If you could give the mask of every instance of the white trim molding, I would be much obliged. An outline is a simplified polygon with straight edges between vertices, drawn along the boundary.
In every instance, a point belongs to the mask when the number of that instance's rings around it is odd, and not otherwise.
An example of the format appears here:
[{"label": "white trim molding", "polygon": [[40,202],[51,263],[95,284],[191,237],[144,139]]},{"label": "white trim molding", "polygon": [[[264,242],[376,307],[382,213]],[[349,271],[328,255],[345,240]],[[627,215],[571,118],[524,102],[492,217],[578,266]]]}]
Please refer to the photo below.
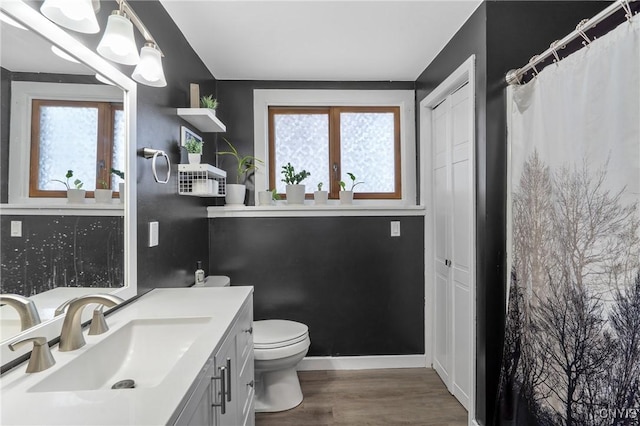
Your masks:
[{"label": "white trim molding", "polygon": [[[267,189],[273,186],[268,180],[267,173],[269,169],[268,157],[268,106],[396,106],[400,108],[401,132],[401,170],[402,200],[389,200],[395,207],[412,205],[416,205],[416,160],[415,125],[415,91],[411,90],[308,90],[286,89],[255,89],[253,93],[254,105],[254,155],[264,161],[264,166],[255,173],[256,205],[258,204],[257,195],[258,191]],[[363,205],[380,204],[380,200],[359,200]]]},{"label": "white trim molding", "polygon": [[379,216],[383,217],[392,216],[424,216],[425,212],[424,206],[410,206],[402,208],[392,208],[384,206],[371,206],[355,205],[345,206],[337,205],[315,206],[311,204],[299,205],[287,205],[283,203],[270,206],[232,206],[224,207],[212,206],[207,208],[209,218],[228,217],[314,217],[365,216]]},{"label": "white trim molding", "polygon": [[415,355],[396,355],[374,356],[354,356],[332,357],[305,357],[298,366],[297,371],[328,370],[355,370],[378,369],[405,368],[427,368],[426,359],[424,354],[417,354]]}]

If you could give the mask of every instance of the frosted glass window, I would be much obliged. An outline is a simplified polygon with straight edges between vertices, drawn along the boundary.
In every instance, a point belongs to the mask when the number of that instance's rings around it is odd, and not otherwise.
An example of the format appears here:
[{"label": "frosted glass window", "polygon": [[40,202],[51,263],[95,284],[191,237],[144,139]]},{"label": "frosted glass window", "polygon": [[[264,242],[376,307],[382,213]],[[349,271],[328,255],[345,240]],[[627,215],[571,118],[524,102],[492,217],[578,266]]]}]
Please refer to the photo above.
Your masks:
[{"label": "frosted glass window", "polygon": [[95,171],[97,152],[98,120],[98,109],[85,107],[68,107],[46,106],[41,108],[40,121],[39,169],[38,188],[42,190],[67,190],[61,183],[52,181],[54,179],[63,180],[67,170],[73,170],[74,177],[70,179],[71,186],[76,178],[81,180],[84,184],[83,188],[94,188],[96,181]]},{"label": "frosted glass window", "polygon": [[351,181],[346,172],[351,172],[357,177],[357,181],[365,182],[357,186],[356,190],[362,192],[393,192],[395,188],[395,119],[393,113],[340,113],[340,144],[342,179],[349,186]]},{"label": "frosted glass window", "polygon": [[68,182],[70,187],[74,188],[74,180],[79,179],[83,184],[82,188],[88,191],[87,197],[93,196],[94,189],[103,187],[100,181],[105,180],[111,188],[117,190],[120,179],[109,172],[112,167],[124,171],[125,151],[125,123],[121,104],[112,104],[108,102],[96,102],[53,100],[33,100],[31,155],[29,193],[30,197],[65,197],[66,186],[59,181],[66,181],[67,170],[73,170],[73,176]]},{"label": "frosted glass window", "polygon": [[298,172],[303,169],[312,173],[304,182],[308,194],[316,190],[318,182],[323,182],[323,189],[329,191],[329,199],[339,199],[339,180],[345,181],[347,190],[351,188],[352,181],[347,173],[355,174],[356,182],[363,182],[354,188],[354,198],[383,199],[401,199],[400,126],[400,109],[396,107],[328,107],[269,107],[269,152],[270,156],[269,185],[276,188],[279,194],[285,193],[285,185],[281,181],[281,167],[290,162]]},{"label": "frosted glass window", "polygon": [[[114,113],[113,145],[112,168],[122,171],[125,169],[125,154],[126,150],[125,143],[125,126],[124,113],[122,109],[116,109]],[[111,176],[111,189],[115,191],[119,190],[118,183],[125,182],[113,173]]]},{"label": "frosted glass window", "polygon": [[290,162],[294,166],[296,173],[305,170],[312,174],[302,182],[306,187],[306,193],[312,193],[320,181],[328,188],[329,180],[329,125],[328,114],[283,114],[274,116],[275,134],[275,187],[279,193],[284,193],[286,184],[282,180],[283,176],[281,172],[283,166]]}]

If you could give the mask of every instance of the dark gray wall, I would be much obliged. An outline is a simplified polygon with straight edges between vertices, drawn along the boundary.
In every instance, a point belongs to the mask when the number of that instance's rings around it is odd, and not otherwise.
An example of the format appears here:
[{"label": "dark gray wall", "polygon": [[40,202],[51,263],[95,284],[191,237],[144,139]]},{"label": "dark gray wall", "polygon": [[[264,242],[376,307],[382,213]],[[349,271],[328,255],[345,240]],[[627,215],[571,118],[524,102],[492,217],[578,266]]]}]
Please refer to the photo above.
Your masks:
[{"label": "dark gray wall", "polygon": [[[424,353],[424,217],[300,217],[296,218],[210,218],[211,273],[230,276],[232,285],[250,284],[254,286],[254,316],[256,320],[273,318],[297,320],[309,326],[311,340],[310,356],[393,355]],[[400,220],[402,237],[390,237],[390,220]]]},{"label": "dark gray wall", "polygon": [[477,273],[476,280],[477,290],[476,417],[480,424],[493,424],[498,421],[496,417],[496,403],[504,330],[506,286],[505,268],[507,156],[506,121],[506,86],[503,78],[507,70],[525,65],[530,57],[545,50],[553,40],[560,39],[573,30],[580,20],[594,15],[608,5],[608,2],[576,1],[488,1],[484,2],[416,81],[418,104],[471,54],[476,54],[476,94],[477,224]]}]

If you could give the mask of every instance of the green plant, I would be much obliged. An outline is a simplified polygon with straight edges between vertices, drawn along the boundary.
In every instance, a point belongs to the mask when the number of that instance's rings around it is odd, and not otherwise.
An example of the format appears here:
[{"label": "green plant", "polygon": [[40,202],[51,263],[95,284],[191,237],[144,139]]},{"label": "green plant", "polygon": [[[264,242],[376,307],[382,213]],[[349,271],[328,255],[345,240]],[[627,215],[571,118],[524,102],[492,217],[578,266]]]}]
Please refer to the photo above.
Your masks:
[{"label": "green plant", "polygon": [[[353,191],[354,187],[358,185],[363,183],[365,182],[356,182],[356,178],[354,174],[347,172],[347,175],[350,177],[351,181],[351,187],[348,191]],[[346,183],[343,181],[339,181],[339,184],[343,192],[346,190]]]},{"label": "green plant", "polygon": [[288,164],[282,166],[282,173],[284,177],[281,181],[289,185],[299,184],[306,178],[312,174],[308,173],[305,169],[298,173],[295,173],[294,167],[290,163],[286,163]]},{"label": "green plant", "polygon": [[202,154],[202,150],[204,142],[195,138],[192,136],[188,136],[184,146],[189,154]]},{"label": "green plant", "polygon": [[[66,181],[55,179],[51,180],[54,181],[59,182],[65,185],[67,189],[67,190],[71,189],[69,182],[69,179],[73,177],[73,172],[72,170],[68,170],[65,176],[66,180]],[[80,179],[75,179],[73,183],[75,189],[81,189],[83,185],[83,184]]]},{"label": "green plant", "polygon": [[240,180],[249,172],[258,170],[257,163],[263,163],[263,161],[253,156],[248,155],[246,156],[241,156],[237,150],[225,137],[221,138],[229,145],[230,151],[220,151],[216,154],[223,155],[229,155],[233,157],[237,162],[236,175],[236,183],[240,183]]},{"label": "green plant", "polygon": [[206,95],[208,96],[202,96],[200,99],[200,104],[202,108],[216,109],[218,105],[218,101],[211,95]]},{"label": "green plant", "polygon": [[101,189],[109,189],[108,185],[109,185],[107,181],[103,179],[99,179],[98,182],[101,187]]},{"label": "green plant", "polygon": [[275,190],[275,188],[271,190],[270,191],[272,195],[272,200],[276,201],[280,199],[279,193],[278,195],[276,188]]},{"label": "green plant", "polygon": [[125,179],[125,175],[124,172],[114,168],[111,168],[110,172],[113,174],[114,174],[119,177],[119,178],[123,180]]},{"label": "green plant", "polygon": [[317,185],[317,189],[318,191],[322,191],[323,182],[319,182]]}]

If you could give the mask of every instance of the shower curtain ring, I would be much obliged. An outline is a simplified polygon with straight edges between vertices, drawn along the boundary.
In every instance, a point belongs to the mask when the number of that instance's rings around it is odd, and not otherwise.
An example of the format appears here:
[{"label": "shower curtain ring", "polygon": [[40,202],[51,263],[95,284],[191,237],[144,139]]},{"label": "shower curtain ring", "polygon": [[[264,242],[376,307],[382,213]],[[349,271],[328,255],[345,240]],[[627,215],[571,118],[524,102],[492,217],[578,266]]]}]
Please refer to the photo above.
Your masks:
[{"label": "shower curtain ring", "polygon": [[[561,40],[554,40],[550,45],[550,47],[552,51],[553,57],[554,55],[556,66],[561,61],[557,52],[557,47],[560,41]],[[561,49],[565,47],[563,46],[562,46]]]},{"label": "shower curtain ring", "polygon": [[625,12],[625,16],[628,22],[630,23],[633,16],[632,13],[630,5],[628,0],[619,0],[619,2],[624,10]]},{"label": "shower curtain ring", "polygon": [[534,55],[529,61],[529,65],[530,63],[532,70],[533,68],[534,76],[535,78],[539,73],[537,69],[534,64],[539,58],[540,56],[538,55]]},{"label": "shower curtain ring", "polygon": [[576,30],[581,37],[586,41],[582,43],[584,46],[588,46],[591,42],[591,41],[584,31],[583,29],[584,29],[586,25],[589,21],[588,19],[582,19],[584,20],[580,21],[576,27]]}]

